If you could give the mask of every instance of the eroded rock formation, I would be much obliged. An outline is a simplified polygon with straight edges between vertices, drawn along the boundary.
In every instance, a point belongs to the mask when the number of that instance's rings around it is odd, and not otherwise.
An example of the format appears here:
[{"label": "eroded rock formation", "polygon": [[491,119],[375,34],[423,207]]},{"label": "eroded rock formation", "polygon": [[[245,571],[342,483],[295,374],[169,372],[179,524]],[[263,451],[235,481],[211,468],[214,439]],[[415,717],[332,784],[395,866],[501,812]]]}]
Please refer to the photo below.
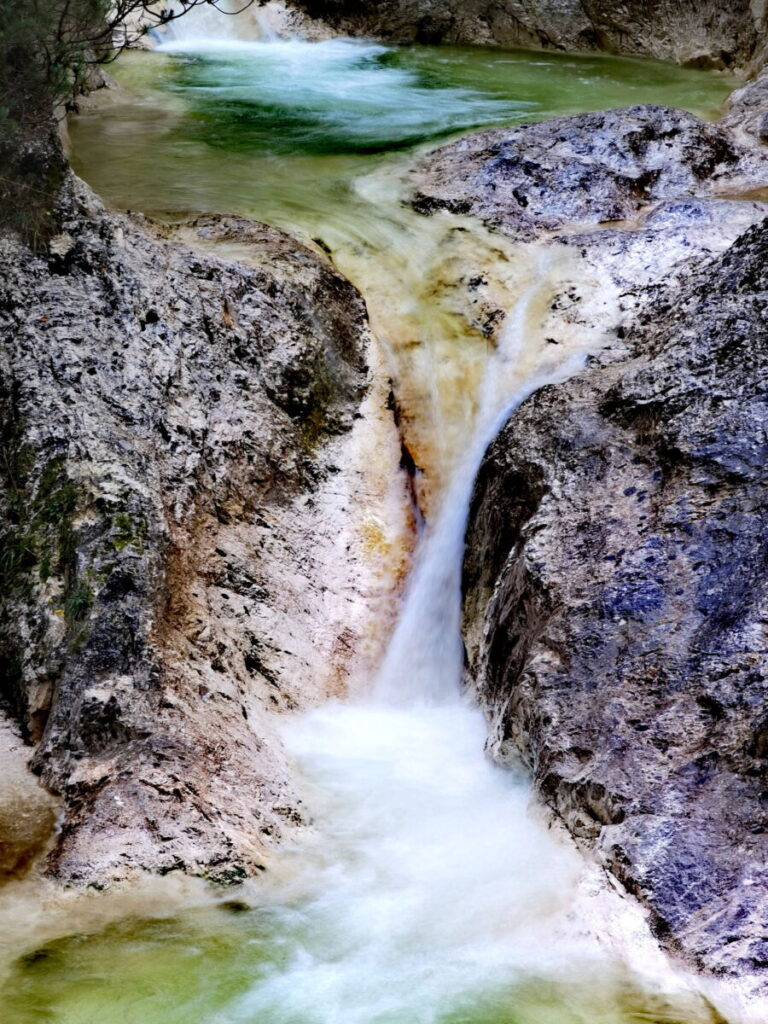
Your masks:
[{"label": "eroded rock formation", "polygon": [[763,4],[742,0],[727,6],[708,0],[682,4],[667,0],[650,3],[634,0],[619,5],[598,0],[437,0],[385,0],[375,3],[360,3],[355,0],[292,0],[292,5],[342,31],[406,41],[461,43],[506,46],[538,46],[570,51],[604,50],[608,52],[648,56],[700,67],[720,68],[751,65],[762,51],[766,40],[766,13]]},{"label": "eroded rock formation", "polygon": [[659,201],[745,193],[763,183],[768,175],[768,153],[741,142],[729,128],[703,122],[692,114],[662,106],[641,106],[565,117],[511,129],[497,129],[471,134],[428,155],[413,173],[414,206],[426,215],[441,210],[476,215],[494,228],[513,238],[529,239],[554,231],[629,220]]},{"label": "eroded rock formation", "polygon": [[[0,625],[3,693],[35,748],[33,762],[45,785],[61,797],[64,824],[47,869],[63,880],[100,885],[136,870],[180,870],[232,882],[263,868],[270,844],[302,816],[270,714],[339,693],[354,659],[359,666],[371,652],[371,623],[390,584],[372,552],[365,519],[372,515],[383,560],[390,554],[380,523],[398,519],[380,511],[398,471],[399,447],[384,393],[371,389],[368,320],[360,295],[326,260],[278,231],[231,218],[204,218],[171,230],[106,212],[86,187],[69,175],[59,196],[60,233],[37,253],[8,236],[2,240],[0,363],[2,578]],[[249,264],[228,263],[203,251],[212,243],[240,246]]]},{"label": "eroded rock formation", "polygon": [[[743,153],[727,130],[714,127],[689,136],[682,121],[670,131],[669,113],[652,110],[638,135],[638,111],[576,118],[508,133],[465,141],[431,157],[430,189],[419,185],[423,209],[464,200],[500,231],[577,247],[625,286],[613,341],[581,374],[564,384],[544,388],[519,408],[485,456],[472,502],[464,571],[464,627],[469,679],[490,719],[490,750],[500,762],[525,761],[541,794],[572,831],[649,910],[657,936],[700,968],[767,984],[764,929],[768,875],[765,720],[768,524],[765,513],[768,406],[768,231],[765,206],[714,198],[711,189],[732,196],[767,179],[763,152]],[[580,131],[592,134],[594,159],[584,163]],[[631,218],[622,225],[587,229],[583,221]],[[740,237],[747,221],[729,223],[739,209],[756,223]],[[468,165],[462,178],[454,164],[463,145]],[[643,160],[624,132],[643,140]]]}]

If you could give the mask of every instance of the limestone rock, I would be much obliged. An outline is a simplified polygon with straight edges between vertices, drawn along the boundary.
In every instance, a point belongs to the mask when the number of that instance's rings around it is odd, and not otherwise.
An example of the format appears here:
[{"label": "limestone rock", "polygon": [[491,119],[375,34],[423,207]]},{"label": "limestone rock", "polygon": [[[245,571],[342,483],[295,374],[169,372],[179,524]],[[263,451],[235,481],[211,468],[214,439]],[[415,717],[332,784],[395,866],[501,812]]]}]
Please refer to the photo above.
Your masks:
[{"label": "limestone rock", "polygon": [[[398,472],[399,445],[385,398],[370,381],[371,342],[363,299],[323,258],[276,230],[233,218],[205,218],[173,229],[105,211],[91,192],[70,174],[59,197],[60,233],[44,251],[32,252],[10,236],[3,237],[0,279],[0,520],[2,524],[0,635],[2,693],[22,723],[42,781],[62,799],[64,823],[47,870],[64,881],[102,885],[140,869],[198,874],[234,882],[263,868],[272,842],[303,818],[271,714],[340,693],[349,673],[371,653],[371,625],[389,582],[380,565],[365,555],[364,516],[398,522],[381,510]],[[237,242],[249,264],[227,262],[204,251],[206,243]],[[372,483],[364,465],[378,462],[387,484]]]},{"label": "limestone rock", "polygon": [[768,339],[765,329],[768,206],[752,198],[768,170],[761,146],[729,125],[709,126],[679,112],[654,107],[587,115],[476,136],[431,152],[413,174],[417,209],[439,217],[442,209],[480,215],[497,233],[579,254],[586,283],[557,298],[552,314],[598,336],[588,371],[564,384],[545,388],[521,407],[488,451],[476,482],[466,546],[464,623],[468,676],[490,718],[490,750],[501,762],[525,761],[540,792],[569,828],[649,910],[658,936],[699,968],[748,978],[765,987],[761,924],[766,863],[762,751],[764,589],[761,566],[765,556],[764,473]]},{"label": "limestone rock", "polygon": [[728,99],[726,114],[722,121],[723,125],[735,133],[738,138],[750,146],[757,142],[765,146],[768,140],[768,69],[764,69],[760,74],[740,88],[734,91]]},{"label": "limestone rock", "polygon": [[556,230],[628,220],[650,204],[664,200],[746,192],[768,179],[768,154],[741,143],[727,127],[703,122],[689,113],[661,106],[636,107],[565,117],[539,123],[472,134],[428,154],[412,174],[413,205],[426,215],[441,210],[476,215],[498,230],[514,238],[527,239]]},{"label": "limestone rock", "polygon": [[40,784],[27,768],[28,752],[16,728],[0,716],[0,811],[0,883],[23,875],[52,844],[57,824],[57,802]]},{"label": "limestone rock", "polygon": [[766,652],[768,535],[766,457],[768,453],[768,226],[750,228],[726,253],[691,267],[686,285],[653,290],[644,308],[626,326],[627,360],[606,353],[575,379],[540,390],[515,413],[487,453],[475,487],[466,546],[464,626],[469,677],[491,721],[490,750],[502,763],[524,759],[540,792],[571,830],[648,909],[657,935],[700,969],[748,978],[764,991],[767,983],[764,929],[768,875],[768,818],[766,814]]}]

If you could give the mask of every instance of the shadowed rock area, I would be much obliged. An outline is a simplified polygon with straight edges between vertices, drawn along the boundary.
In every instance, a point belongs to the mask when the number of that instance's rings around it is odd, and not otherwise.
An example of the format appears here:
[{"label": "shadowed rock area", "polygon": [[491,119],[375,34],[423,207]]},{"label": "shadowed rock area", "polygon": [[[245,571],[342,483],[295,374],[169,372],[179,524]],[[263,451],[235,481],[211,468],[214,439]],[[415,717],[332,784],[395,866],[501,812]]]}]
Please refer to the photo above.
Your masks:
[{"label": "shadowed rock area", "polygon": [[[64,823],[47,871],[67,881],[101,885],[141,868],[164,873],[173,869],[233,882],[261,869],[269,845],[302,816],[270,714],[339,692],[373,610],[354,522],[355,497],[367,492],[353,449],[368,388],[368,324],[361,296],[325,260],[276,230],[233,218],[207,217],[172,229],[105,212],[91,192],[70,174],[59,196],[59,234],[37,254],[7,235],[0,243],[0,455],[0,635],[2,694],[34,749],[34,765],[46,786],[61,797]],[[250,254],[249,266],[223,261],[179,242],[236,243]],[[399,451],[392,426],[393,477]],[[388,465],[384,427],[380,463]]]},{"label": "shadowed rock area", "polygon": [[490,749],[502,763],[523,758],[544,798],[624,885],[650,909],[656,934],[695,964],[712,972],[752,976],[763,989],[767,980],[764,929],[768,867],[766,792],[767,725],[765,717],[768,530],[765,465],[768,452],[768,226],[752,227],[721,257],[696,265],[683,289],[659,290],[625,330],[631,357],[624,362],[596,361],[590,370],[562,385],[545,388],[522,406],[489,449],[476,483],[466,547],[464,624],[469,676],[491,721]]},{"label": "shadowed rock area", "polygon": [[375,3],[360,3],[355,0],[291,0],[291,5],[343,32],[427,43],[466,43],[509,47],[532,46],[570,51],[602,50],[613,53],[648,56],[707,69],[748,66],[764,48],[766,37],[766,13],[761,5],[742,0],[726,6],[707,0],[679,4],[673,0],[633,0],[620,4],[598,0],[388,0]]}]

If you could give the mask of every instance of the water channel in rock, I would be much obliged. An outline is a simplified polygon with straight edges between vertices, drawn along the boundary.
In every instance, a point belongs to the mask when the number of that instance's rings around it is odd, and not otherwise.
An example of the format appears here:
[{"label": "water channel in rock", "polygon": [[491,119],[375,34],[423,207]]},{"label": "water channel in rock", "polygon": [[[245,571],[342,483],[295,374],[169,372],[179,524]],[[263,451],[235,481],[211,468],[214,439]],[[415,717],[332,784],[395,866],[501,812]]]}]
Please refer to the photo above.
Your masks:
[{"label": "water channel in rock", "polygon": [[[580,270],[542,248],[515,245],[462,216],[421,217],[406,204],[405,182],[416,155],[440,140],[472,129],[642,102],[667,102],[709,116],[733,84],[723,76],[634,60],[456,48],[396,47],[345,39],[244,41],[227,28],[218,37],[187,32],[165,40],[160,52],[128,53],[116,68],[120,90],[106,92],[70,125],[75,168],[109,204],[172,220],[199,212],[229,212],[268,222],[323,250],[363,292],[402,412],[404,434],[416,465],[418,498],[425,520],[400,618],[378,678],[358,681],[348,699],[286,721],[284,739],[302,775],[314,824],[300,844],[282,851],[280,868],[260,881],[255,898],[133,914],[100,930],[76,927],[13,962],[6,977],[6,1019],[17,1024],[580,1024],[703,1024],[717,1020],[701,997],[656,954],[632,908],[607,892],[599,875],[531,805],[528,781],[486,760],[482,716],[461,693],[462,654],[458,630],[463,533],[472,480],[485,446],[514,405],[539,385],[575,371],[587,351],[600,345],[599,331],[576,330],[555,348],[544,343],[543,325],[552,294]],[[465,299],[467,275],[482,279],[486,305],[505,309],[506,320],[492,329]],[[218,246],[222,256],[248,257],[235,243]]]}]

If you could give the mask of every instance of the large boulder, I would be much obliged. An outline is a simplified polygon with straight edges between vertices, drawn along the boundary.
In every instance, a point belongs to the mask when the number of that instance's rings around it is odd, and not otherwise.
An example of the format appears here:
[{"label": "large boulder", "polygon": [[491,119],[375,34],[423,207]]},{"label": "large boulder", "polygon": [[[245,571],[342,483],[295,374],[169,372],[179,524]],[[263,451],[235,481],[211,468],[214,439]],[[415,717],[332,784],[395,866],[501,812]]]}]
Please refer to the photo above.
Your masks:
[{"label": "large boulder", "polygon": [[425,215],[445,210],[478,216],[493,228],[513,238],[528,239],[565,228],[583,228],[633,219],[642,210],[662,201],[745,193],[768,179],[768,154],[738,139],[729,127],[704,122],[690,113],[667,107],[647,105],[564,117],[533,124],[474,133],[427,154],[411,172],[412,204]]},{"label": "large boulder", "polygon": [[[85,186],[69,174],[58,198],[59,235],[33,250],[8,233],[0,241],[0,549],[0,690],[24,731],[35,769],[62,804],[62,828],[46,870],[65,881],[101,885],[139,870],[180,870],[233,882],[264,868],[270,845],[303,816],[271,715],[341,691],[353,660],[363,657],[387,573],[365,556],[364,516],[382,521],[364,464],[375,454],[396,479],[399,446],[384,392],[374,400],[368,367],[371,337],[361,295],[321,256],[276,230],[237,219],[207,217],[171,228],[107,212]],[[205,249],[242,252],[245,263],[226,262]]]},{"label": "large boulder", "polygon": [[468,677],[491,721],[490,750],[500,762],[525,761],[540,793],[571,830],[649,910],[656,934],[700,968],[728,975],[750,975],[762,989],[768,982],[764,921],[768,907],[768,805],[766,800],[768,655],[766,650],[768,530],[768,225],[751,227],[725,254],[690,267],[686,285],[655,289],[645,307],[622,328],[628,359],[607,352],[575,379],[540,390],[515,413],[487,452],[476,483],[466,544],[464,622]]}]

